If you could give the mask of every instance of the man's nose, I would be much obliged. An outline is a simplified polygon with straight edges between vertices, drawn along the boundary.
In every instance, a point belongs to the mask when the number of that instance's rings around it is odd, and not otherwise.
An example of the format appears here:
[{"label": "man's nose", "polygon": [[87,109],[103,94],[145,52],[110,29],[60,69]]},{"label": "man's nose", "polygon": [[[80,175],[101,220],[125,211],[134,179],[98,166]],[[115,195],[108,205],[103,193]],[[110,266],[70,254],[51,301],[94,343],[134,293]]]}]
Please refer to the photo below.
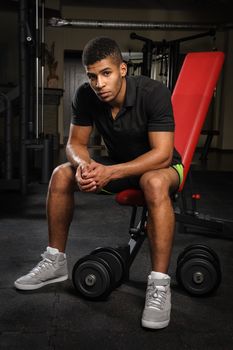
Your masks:
[{"label": "man's nose", "polygon": [[101,89],[104,85],[104,79],[101,77],[97,77],[96,86],[96,88]]}]

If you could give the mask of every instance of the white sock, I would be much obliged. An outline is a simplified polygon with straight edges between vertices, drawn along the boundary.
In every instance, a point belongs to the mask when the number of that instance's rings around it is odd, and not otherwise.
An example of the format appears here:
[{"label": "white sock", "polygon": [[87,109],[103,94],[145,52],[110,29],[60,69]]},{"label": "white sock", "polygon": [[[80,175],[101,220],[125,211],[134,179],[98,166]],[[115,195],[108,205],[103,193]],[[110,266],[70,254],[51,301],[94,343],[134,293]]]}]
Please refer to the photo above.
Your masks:
[{"label": "white sock", "polygon": [[56,248],[50,247],[48,245],[47,250],[47,252],[52,255],[59,254],[57,253],[63,254],[64,258],[66,258],[66,254],[61,252]]},{"label": "white sock", "polygon": [[153,271],[151,271],[151,274],[150,274],[152,278],[157,279],[162,279],[166,278],[164,279],[170,278],[169,275],[159,272]]}]

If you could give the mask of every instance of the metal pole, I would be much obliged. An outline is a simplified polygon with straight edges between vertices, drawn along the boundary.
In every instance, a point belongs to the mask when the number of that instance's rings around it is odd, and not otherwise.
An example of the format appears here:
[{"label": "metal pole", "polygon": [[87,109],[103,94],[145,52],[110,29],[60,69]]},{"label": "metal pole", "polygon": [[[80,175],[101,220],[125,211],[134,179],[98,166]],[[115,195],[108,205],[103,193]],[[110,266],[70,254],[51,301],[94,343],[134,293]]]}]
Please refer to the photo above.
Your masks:
[{"label": "metal pole", "polygon": [[26,147],[27,131],[27,127],[28,109],[27,105],[28,89],[27,82],[28,84],[27,73],[27,49],[25,44],[26,40],[26,28],[25,24],[26,22],[27,8],[28,10],[27,4],[27,0],[20,0],[19,15],[19,52],[20,62],[19,67],[20,73],[19,71],[20,81],[20,124],[21,128],[20,137],[21,144],[20,147],[20,170],[21,186],[21,190],[22,194],[26,194],[27,188],[27,151]]},{"label": "metal pole", "polygon": [[50,134],[49,136],[43,139],[42,159],[42,172],[41,183],[48,184],[52,173],[53,167],[53,135]]},{"label": "metal pole", "polygon": [[168,87],[171,92],[173,91],[178,75],[178,66],[179,52],[180,48],[179,41],[173,41],[169,43],[169,56],[168,75]]},{"label": "metal pole", "polygon": [[39,18],[38,9],[39,5],[38,4],[38,0],[36,0],[36,139],[40,138],[39,137]]},{"label": "metal pole", "polygon": [[5,143],[6,147],[5,156],[5,177],[8,181],[12,179],[12,119],[11,108],[11,104],[10,100],[6,94],[0,93],[0,97],[2,97],[4,101],[6,109],[5,128]]},{"label": "metal pole", "polygon": [[70,27],[102,29],[111,29],[134,30],[195,30],[199,31],[208,29],[221,30],[233,29],[233,23],[191,23],[181,22],[177,23],[167,22],[144,22],[138,21],[134,22],[126,21],[96,20],[92,20],[66,19],[53,17],[48,20],[48,25],[55,27]]},{"label": "metal pole", "polygon": [[28,81],[29,86],[28,93],[28,107],[30,112],[28,115],[28,138],[30,139],[34,138],[34,129],[35,119],[34,121],[35,113],[35,102],[34,98],[35,76],[35,38],[35,34],[32,30],[34,26],[35,9],[34,6],[30,6],[28,16],[28,21],[26,24],[27,35],[26,39],[28,48]]},{"label": "metal pole", "polygon": [[44,76],[45,58],[45,32],[44,27],[45,29],[44,17],[45,1],[43,0],[41,0],[41,8],[42,12],[41,17],[41,127],[42,135],[44,132]]}]

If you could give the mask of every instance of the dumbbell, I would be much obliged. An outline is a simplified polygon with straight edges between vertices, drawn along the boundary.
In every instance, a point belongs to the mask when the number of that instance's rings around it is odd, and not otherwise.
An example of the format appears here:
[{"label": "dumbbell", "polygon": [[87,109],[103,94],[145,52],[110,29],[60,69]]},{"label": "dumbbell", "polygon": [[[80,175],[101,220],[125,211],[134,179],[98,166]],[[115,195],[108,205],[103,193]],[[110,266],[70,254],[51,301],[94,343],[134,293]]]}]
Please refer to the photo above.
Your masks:
[{"label": "dumbbell", "polygon": [[220,284],[221,280],[221,270],[220,261],[218,256],[214,250],[207,246],[202,244],[195,244],[187,247],[179,254],[177,261],[176,276],[177,280],[186,291],[190,294],[196,296],[201,296],[209,294],[218,288]]},{"label": "dumbbell", "polygon": [[124,255],[117,248],[107,247],[100,247],[102,248],[97,248],[93,251],[92,251],[91,255],[94,255],[102,259],[109,264],[110,267],[113,275],[113,281],[112,285],[113,289],[118,287],[122,282],[125,273],[126,265],[126,259]]},{"label": "dumbbell", "polygon": [[80,294],[84,297],[88,299],[97,300],[101,300],[106,299],[113,289],[120,285],[124,277],[126,265],[126,260],[123,254],[116,248],[107,247],[105,248],[97,248],[88,255],[82,258],[77,261],[73,268],[72,275],[72,279],[74,286]]}]

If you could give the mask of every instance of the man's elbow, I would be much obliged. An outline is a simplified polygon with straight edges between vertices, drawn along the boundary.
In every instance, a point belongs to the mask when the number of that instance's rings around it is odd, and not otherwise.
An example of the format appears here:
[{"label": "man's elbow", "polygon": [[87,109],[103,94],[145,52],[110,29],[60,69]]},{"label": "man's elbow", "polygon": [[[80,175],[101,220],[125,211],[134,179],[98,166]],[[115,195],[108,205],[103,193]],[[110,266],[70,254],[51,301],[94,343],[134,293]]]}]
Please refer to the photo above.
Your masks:
[{"label": "man's elbow", "polygon": [[70,153],[71,145],[69,141],[69,139],[66,145],[65,150],[66,156]]}]

